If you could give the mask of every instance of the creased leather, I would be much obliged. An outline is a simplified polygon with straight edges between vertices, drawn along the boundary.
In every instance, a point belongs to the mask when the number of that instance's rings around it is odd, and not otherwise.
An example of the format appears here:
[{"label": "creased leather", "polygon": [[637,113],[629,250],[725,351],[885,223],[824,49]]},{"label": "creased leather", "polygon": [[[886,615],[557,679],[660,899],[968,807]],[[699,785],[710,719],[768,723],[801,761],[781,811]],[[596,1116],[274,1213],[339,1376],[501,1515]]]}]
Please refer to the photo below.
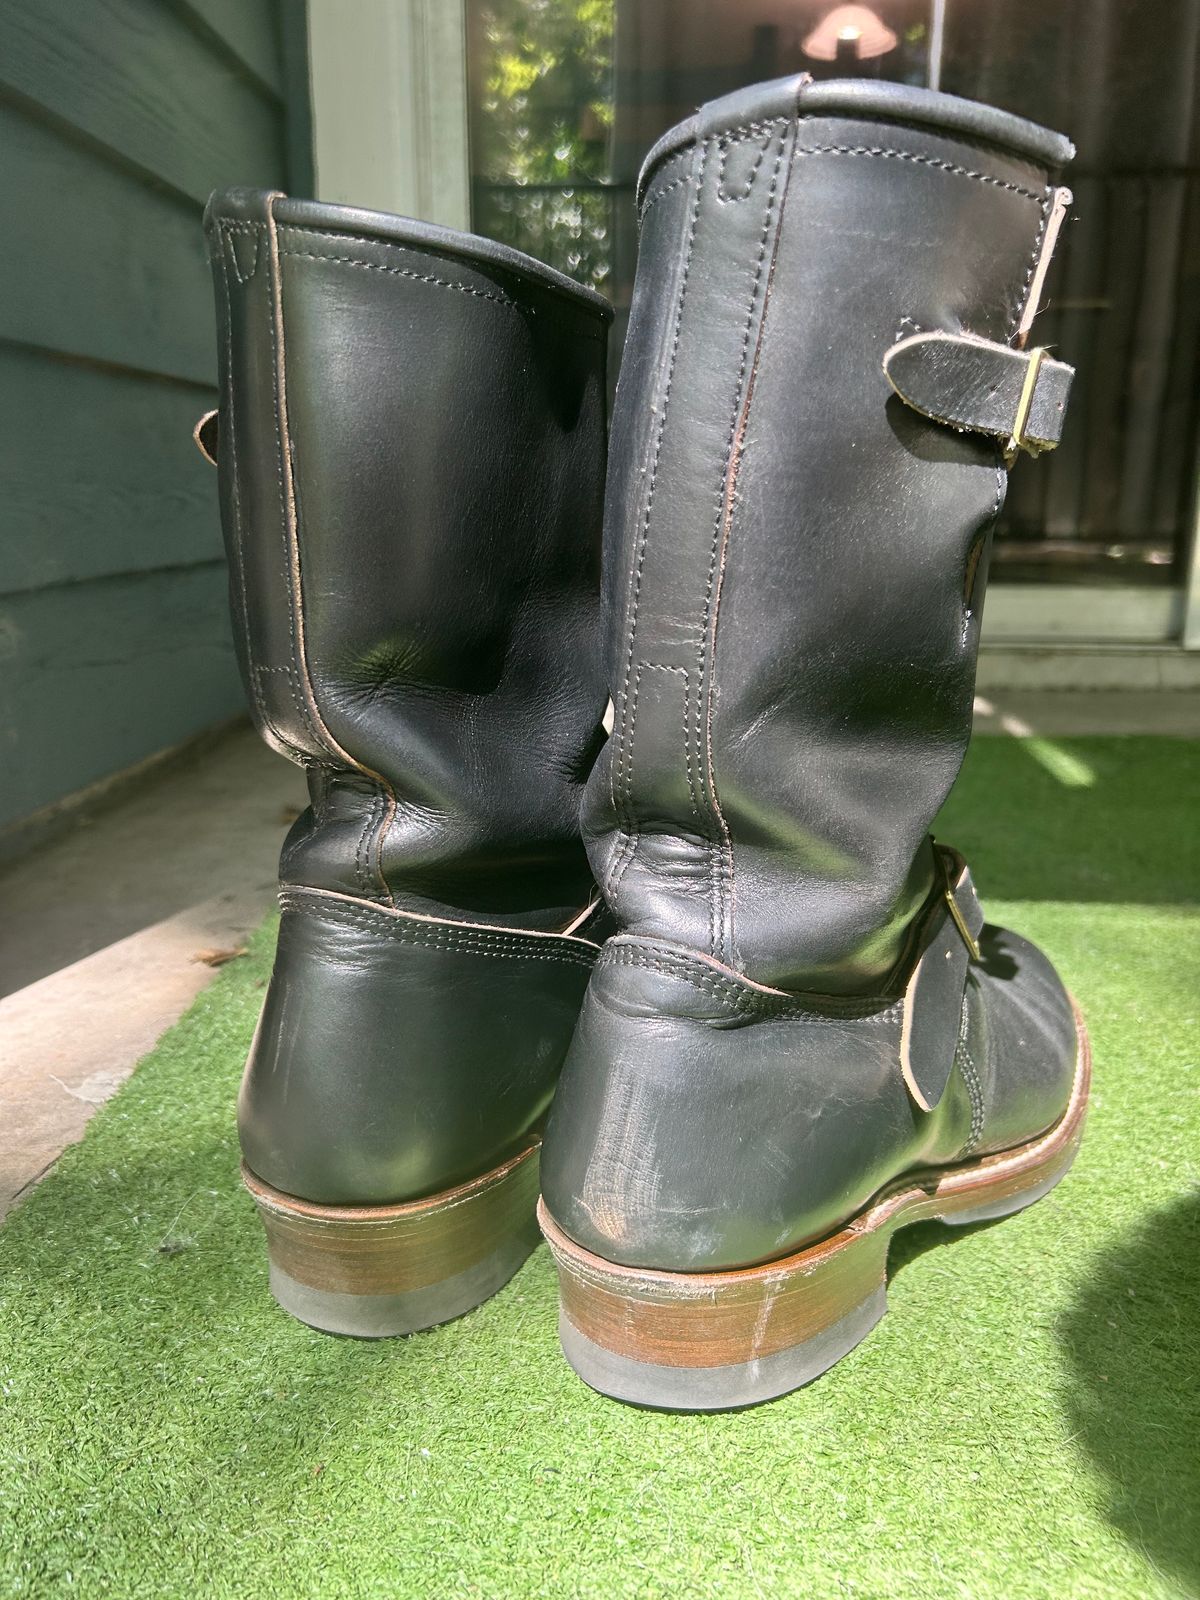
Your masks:
[{"label": "creased leather", "polygon": [[560,924],[588,899],[591,881],[577,832],[579,792],[600,740],[605,691],[596,638],[599,527],[605,452],[605,302],[516,252],[423,224],[234,190],[211,200],[205,222],[216,283],[221,362],[220,483],[238,649],[251,706],[269,742],[307,767],[312,804],[293,830],[283,857],[283,879],[423,908],[545,928]]},{"label": "creased leather", "polygon": [[[601,298],[505,247],[415,222],[235,190],[211,200],[205,222],[216,287],[221,379],[219,433],[208,423],[200,440],[216,455],[237,648],[253,716],[270,744],[305,767],[311,802],[289,832],[280,861],[283,912],[276,962],[240,1096],[239,1131],[250,1170],[280,1191],[319,1203],[397,1203],[455,1185],[499,1162],[544,1114],[570,1035],[606,909],[578,916],[595,891],[578,830],[578,795],[600,739],[605,693],[598,636],[600,514],[605,454],[605,337],[610,311]],[[585,936],[554,936],[570,922]]]},{"label": "creased leather", "polygon": [[720,1270],[778,1258],[841,1225],[900,1173],[1022,1143],[1054,1124],[1069,1098],[1077,1054],[1071,1006],[1050,962],[1025,940],[985,926],[964,864],[955,857],[956,902],[981,951],[976,960],[948,913],[942,859],[928,832],[966,751],[990,535],[1006,487],[999,443],[920,415],[890,390],[882,359],[898,340],[924,329],[1008,344],[1022,324],[1067,140],[986,108],[895,86],[787,81],[754,87],[706,107],[659,143],[641,175],[641,249],[610,447],[605,536],[605,629],[616,729],[587,786],[584,820],[592,866],[621,930],[597,962],[551,1114],[541,1162],[548,1211],[579,1244],[614,1262],[679,1271]]},{"label": "creased leather", "polygon": [[707,951],[759,982],[787,989],[877,988],[905,955],[909,927],[934,882],[927,832],[959,769],[969,734],[980,617],[992,532],[1007,481],[996,442],[922,418],[890,391],[882,357],[906,332],[940,330],[1006,343],[1018,328],[1048,218],[1053,182],[1044,152],[1070,146],[1015,119],[889,86],[886,93],[794,80],[746,91],[706,108],[647,165],[631,323],[611,433],[605,533],[605,634],[616,727],[586,787],[583,827],[596,877],[625,930]]},{"label": "creased leather", "polygon": [[1008,1147],[1046,1130],[1063,1112],[1074,1076],[1075,1038],[1070,1006],[1052,966],[1036,948],[1009,932],[984,928],[982,954],[953,1001],[952,1021],[964,1038],[944,1093],[931,1114],[917,1108],[898,1066],[904,1006],[898,995],[867,998],[770,995],[678,946],[622,936],[608,942],[595,968],[556,1095],[542,1151],[542,1191],[551,1216],[579,1244],[612,1262],[677,1271],[723,1270],[778,1258],[830,1232],[861,1209],[884,1184],[906,1171]]}]

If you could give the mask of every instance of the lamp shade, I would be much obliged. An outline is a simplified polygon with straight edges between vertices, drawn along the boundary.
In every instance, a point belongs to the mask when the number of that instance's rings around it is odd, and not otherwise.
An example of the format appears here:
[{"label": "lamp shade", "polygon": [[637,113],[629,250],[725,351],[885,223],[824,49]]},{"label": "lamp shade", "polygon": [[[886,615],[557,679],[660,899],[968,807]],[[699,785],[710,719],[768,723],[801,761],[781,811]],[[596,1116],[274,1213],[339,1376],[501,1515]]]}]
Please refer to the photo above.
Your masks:
[{"label": "lamp shade", "polygon": [[815,60],[834,61],[842,51],[861,60],[884,55],[896,47],[899,37],[867,5],[845,4],[832,8],[804,40],[802,46],[804,54]]}]

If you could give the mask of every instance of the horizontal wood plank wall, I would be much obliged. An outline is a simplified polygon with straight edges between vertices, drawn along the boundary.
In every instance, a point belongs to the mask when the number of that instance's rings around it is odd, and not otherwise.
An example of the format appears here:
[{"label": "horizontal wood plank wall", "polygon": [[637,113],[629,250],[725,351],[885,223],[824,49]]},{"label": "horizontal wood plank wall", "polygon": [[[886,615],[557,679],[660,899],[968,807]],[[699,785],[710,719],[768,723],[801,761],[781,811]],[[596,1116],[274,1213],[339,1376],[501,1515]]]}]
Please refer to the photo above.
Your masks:
[{"label": "horizontal wood plank wall", "polygon": [[[242,704],[230,636],[214,477],[190,442],[192,424],[215,403],[215,347],[211,290],[199,222],[210,190],[233,183],[289,188],[289,72],[281,28],[303,33],[303,0],[0,0],[0,486],[0,828],[234,714]],[[304,193],[306,151],[292,165]]]}]

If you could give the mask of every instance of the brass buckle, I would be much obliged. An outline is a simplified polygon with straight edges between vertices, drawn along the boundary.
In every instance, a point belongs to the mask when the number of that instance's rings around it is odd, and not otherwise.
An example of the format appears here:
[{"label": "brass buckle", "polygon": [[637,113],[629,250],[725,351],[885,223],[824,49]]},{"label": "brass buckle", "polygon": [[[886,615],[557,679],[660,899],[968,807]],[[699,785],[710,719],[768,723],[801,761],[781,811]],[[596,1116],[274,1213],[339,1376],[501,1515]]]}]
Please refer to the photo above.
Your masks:
[{"label": "brass buckle", "polygon": [[1023,385],[1017,406],[1011,434],[1005,447],[1004,456],[1006,466],[1011,466],[1021,450],[1035,457],[1042,452],[1043,447],[1040,443],[1026,439],[1024,431],[1029,418],[1042,364],[1047,352],[1044,347],[1036,347],[1028,353],[1028,363]]},{"label": "brass buckle", "polygon": [[939,849],[938,852],[943,877],[944,895],[950,916],[967,949],[972,960],[979,963],[982,959],[982,954],[978,943],[969,928],[955,897],[948,859]]}]

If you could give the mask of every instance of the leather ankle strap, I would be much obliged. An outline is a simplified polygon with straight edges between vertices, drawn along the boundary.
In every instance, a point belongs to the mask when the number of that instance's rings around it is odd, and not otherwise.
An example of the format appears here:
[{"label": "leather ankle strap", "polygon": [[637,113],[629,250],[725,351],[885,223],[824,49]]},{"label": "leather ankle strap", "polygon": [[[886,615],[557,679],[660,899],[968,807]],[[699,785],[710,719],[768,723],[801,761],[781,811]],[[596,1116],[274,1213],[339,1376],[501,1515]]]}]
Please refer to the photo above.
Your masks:
[{"label": "leather ankle strap", "polygon": [[1020,449],[1034,456],[1059,444],[1074,368],[1048,356],[1044,349],[1022,350],[976,337],[936,331],[906,336],[891,347],[884,356],[883,369],[892,388],[905,403],[922,415],[960,431],[979,432],[1003,441],[1010,461]]}]

